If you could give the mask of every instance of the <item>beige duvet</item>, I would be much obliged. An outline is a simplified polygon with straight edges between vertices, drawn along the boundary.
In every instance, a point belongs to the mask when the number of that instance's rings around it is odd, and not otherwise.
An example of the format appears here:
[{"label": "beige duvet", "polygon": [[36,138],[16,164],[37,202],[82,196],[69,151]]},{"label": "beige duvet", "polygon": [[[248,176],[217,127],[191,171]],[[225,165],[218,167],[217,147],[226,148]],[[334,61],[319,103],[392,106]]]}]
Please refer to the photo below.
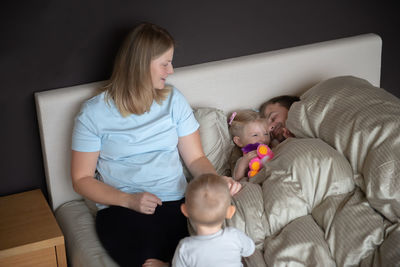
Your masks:
[{"label": "beige duvet", "polygon": [[292,105],[286,126],[297,136],[281,143],[275,150],[275,156],[259,174],[245,185],[243,190],[234,199],[238,212],[227,224],[235,226],[249,234],[256,242],[257,252],[245,261],[248,266],[400,266],[400,100],[382,89],[374,87],[364,80],[353,77],[337,77],[318,84],[301,96],[301,101]]}]

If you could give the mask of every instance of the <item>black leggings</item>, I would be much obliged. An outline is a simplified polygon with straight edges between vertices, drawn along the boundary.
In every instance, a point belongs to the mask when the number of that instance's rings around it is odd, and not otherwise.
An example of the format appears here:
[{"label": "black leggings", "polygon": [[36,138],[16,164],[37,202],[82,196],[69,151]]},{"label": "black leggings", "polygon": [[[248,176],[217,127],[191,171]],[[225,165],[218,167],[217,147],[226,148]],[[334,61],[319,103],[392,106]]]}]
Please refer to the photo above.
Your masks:
[{"label": "black leggings", "polygon": [[133,267],[142,266],[146,259],[153,258],[168,262],[171,262],[173,256],[177,245],[182,238],[188,236],[187,224],[187,220],[180,210],[180,206],[185,200],[165,202],[162,205],[157,207],[154,215],[147,215],[125,208],[117,206],[113,206],[101,210],[97,213],[96,220],[96,227],[97,233],[102,244],[111,257],[121,266],[128,266]]}]

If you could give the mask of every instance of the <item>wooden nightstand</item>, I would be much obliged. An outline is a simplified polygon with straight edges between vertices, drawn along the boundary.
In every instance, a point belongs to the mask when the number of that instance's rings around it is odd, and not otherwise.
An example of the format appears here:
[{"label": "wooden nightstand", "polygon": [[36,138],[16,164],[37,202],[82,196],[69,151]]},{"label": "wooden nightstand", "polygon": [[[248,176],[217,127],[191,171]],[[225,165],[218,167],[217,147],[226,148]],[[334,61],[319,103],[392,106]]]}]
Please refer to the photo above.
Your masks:
[{"label": "wooden nightstand", "polygon": [[64,241],[64,237],[46,200],[39,189],[8,196],[0,197],[0,266],[67,266]]}]

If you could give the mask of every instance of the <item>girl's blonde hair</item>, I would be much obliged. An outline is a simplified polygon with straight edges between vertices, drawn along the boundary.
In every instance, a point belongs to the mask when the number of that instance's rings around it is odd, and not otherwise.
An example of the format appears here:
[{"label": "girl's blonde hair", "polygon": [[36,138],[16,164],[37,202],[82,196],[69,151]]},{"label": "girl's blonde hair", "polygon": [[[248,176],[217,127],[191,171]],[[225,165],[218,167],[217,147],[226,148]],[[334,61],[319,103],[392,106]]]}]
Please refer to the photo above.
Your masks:
[{"label": "girl's blonde hair", "polygon": [[101,90],[106,92],[106,101],[112,99],[122,116],[127,116],[131,114],[142,114],[149,111],[154,100],[160,104],[167,97],[170,92],[171,88],[167,87],[161,90],[153,88],[150,67],[151,61],[162,55],[164,53],[175,46],[173,38],[165,29],[150,23],[143,23],[130,32],[119,51],[115,61],[112,75],[108,84]]},{"label": "girl's blonde hair", "polygon": [[260,115],[259,112],[249,109],[245,109],[247,110],[241,110],[234,112],[230,113],[228,116],[228,127],[232,138],[235,136],[240,136],[242,133],[244,126],[250,122],[252,122],[256,121],[260,119]]}]

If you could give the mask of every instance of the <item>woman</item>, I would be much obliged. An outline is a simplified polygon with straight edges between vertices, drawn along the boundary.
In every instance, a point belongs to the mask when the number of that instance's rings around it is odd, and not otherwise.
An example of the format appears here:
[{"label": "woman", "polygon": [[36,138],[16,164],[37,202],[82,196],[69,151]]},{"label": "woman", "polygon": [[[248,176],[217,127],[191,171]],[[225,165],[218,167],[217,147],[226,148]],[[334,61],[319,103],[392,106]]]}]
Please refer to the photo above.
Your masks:
[{"label": "woman", "polygon": [[[71,171],[73,186],[76,192],[98,204],[99,210],[96,217],[96,229],[101,242],[112,258],[122,266],[166,266],[173,256],[174,251],[180,239],[187,235],[186,218],[181,214],[180,209],[186,187],[186,183],[179,157],[180,155],[191,173],[196,177],[204,173],[215,173],[215,169],[204,155],[199,136],[198,124],[188,103],[178,90],[165,85],[166,78],[173,73],[172,61],[174,50],[174,40],[167,31],[153,24],[145,23],[140,25],[128,35],[117,56],[111,79],[100,94],[85,102],[75,121],[72,145]],[[238,192],[241,186],[230,178],[225,178],[232,194]]]}]

